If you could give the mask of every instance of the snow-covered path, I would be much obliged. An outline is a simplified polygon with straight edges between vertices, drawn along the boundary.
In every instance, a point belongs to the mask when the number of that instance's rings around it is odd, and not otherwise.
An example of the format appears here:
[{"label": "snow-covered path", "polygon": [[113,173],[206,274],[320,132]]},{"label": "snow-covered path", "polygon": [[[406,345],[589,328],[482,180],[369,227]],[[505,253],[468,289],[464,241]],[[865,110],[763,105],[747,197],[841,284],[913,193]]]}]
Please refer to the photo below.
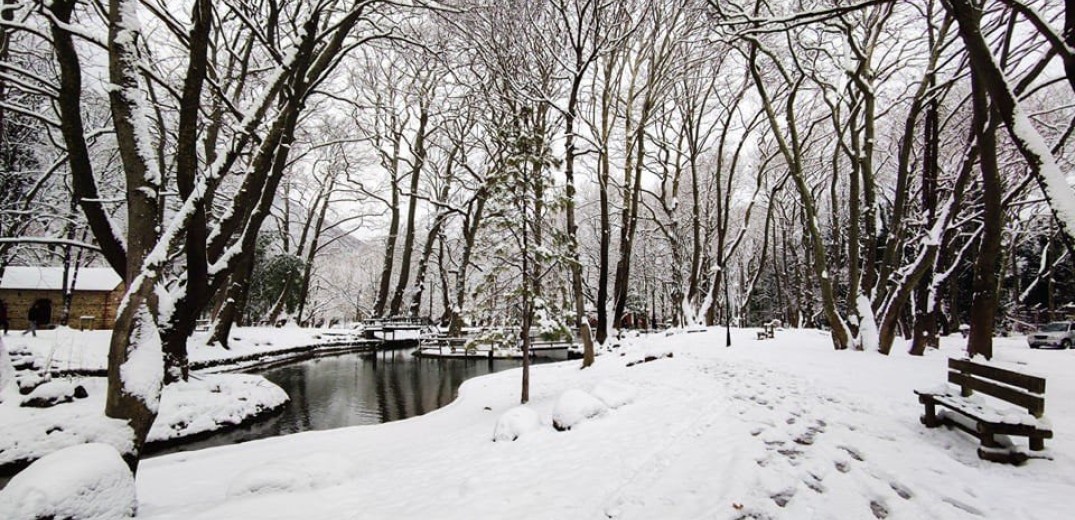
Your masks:
[{"label": "snow-covered path", "polygon": [[[513,370],[467,382],[456,402],[431,414],[394,423],[296,435],[144,461],[138,477],[140,516],[151,518],[551,518],[841,518],[1066,518],[1075,486],[1075,414],[1074,353],[1069,351],[1029,351],[1016,340],[999,340],[998,358],[1050,378],[1046,406],[1058,436],[1046,444],[1055,461],[1032,460],[1020,468],[979,461],[974,438],[947,429],[927,430],[917,422],[921,408],[911,390],[943,381],[945,356],[958,355],[958,339],[924,358],[831,351],[827,336],[812,331],[779,333],[776,340],[755,342],[752,331],[738,331],[734,348],[723,348],[723,331],[637,339],[616,354],[601,356],[593,369],[580,371],[576,362],[534,367],[531,407],[542,416],[546,426],[513,442],[491,442],[495,419],[518,402],[519,371]],[[553,431],[549,421],[558,396],[568,389],[591,390],[604,380],[635,387],[636,400],[564,432]],[[672,351],[676,357],[625,367],[647,353]]]}]

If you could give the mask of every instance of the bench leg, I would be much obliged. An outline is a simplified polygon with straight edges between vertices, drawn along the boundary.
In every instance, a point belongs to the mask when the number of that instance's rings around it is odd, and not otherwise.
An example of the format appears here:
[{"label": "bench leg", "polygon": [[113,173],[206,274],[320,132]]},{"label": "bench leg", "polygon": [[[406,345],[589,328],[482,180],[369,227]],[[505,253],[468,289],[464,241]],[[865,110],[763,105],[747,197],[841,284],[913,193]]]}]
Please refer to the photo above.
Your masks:
[{"label": "bench leg", "polygon": [[923,403],[925,407],[925,412],[920,421],[928,428],[934,428],[940,425],[936,415],[935,403],[931,401],[927,401]]},{"label": "bench leg", "polygon": [[1044,450],[1044,438],[1035,436],[1029,438],[1029,444],[1030,450],[1035,451],[1040,451]]}]

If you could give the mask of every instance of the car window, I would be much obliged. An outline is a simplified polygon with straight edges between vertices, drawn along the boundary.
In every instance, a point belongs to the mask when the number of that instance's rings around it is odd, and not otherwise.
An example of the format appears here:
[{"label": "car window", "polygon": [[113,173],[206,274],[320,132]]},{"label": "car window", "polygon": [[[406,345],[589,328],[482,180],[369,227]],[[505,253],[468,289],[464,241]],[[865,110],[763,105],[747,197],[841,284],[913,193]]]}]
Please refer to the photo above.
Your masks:
[{"label": "car window", "polygon": [[1068,331],[1069,323],[1065,322],[1054,322],[1042,326],[1040,330],[1043,332],[1064,332]]}]

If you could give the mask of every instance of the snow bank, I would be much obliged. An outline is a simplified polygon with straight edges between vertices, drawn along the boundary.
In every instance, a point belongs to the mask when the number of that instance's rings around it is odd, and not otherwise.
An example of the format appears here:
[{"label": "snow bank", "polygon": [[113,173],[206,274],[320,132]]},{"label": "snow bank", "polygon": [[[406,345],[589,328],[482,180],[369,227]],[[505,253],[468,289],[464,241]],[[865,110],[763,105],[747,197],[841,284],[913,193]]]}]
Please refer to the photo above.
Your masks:
[{"label": "snow bank", "polygon": [[0,493],[0,517],[9,520],[55,518],[86,520],[94,519],[109,520],[133,517],[136,506],[134,478],[118,452],[111,446],[103,444],[87,444],[64,449],[42,458],[14,477]]},{"label": "snow bank", "polygon": [[541,423],[538,413],[526,406],[518,406],[507,411],[500,416],[495,427],[493,437],[493,442],[504,441],[513,441],[525,434],[540,429]]},{"label": "snow bank", "polygon": [[602,401],[610,408],[614,409],[633,402],[637,394],[637,390],[632,386],[610,380],[605,380],[598,384],[593,391],[593,395]]},{"label": "snow bank", "polygon": [[561,431],[568,430],[587,419],[597,416],[607,411],[608,407],[605,403],[593,396],[581,390],[573,389],[565,392],[561,395],[555,406],[553,413],[553,424],[556,429]]},{"label": "snow bank", "polygon": [[192,378],[188,381],[167,385],[162,395],[160,413],[147,437],[148,442],[162,441],[219,430],[226,427],[238,425],[269,410],[277,409],[290,399],[284,390],[260,376],[245,374],[209,374]]},{"label": "snow bank", "polygon": [[9,354],[2,338],[0,338],[0,402],[1,404],[4,400],[5,389],[14,381],[14,371]]},{"label": "snow bank", "polygon": [[242,472],[233,479],[227,490],[228,499],[257,495],[285,492],[293,492],[317,489],[339,484],[353,477],[357,469],[336,453],[324,452],[316,452],[302,457],[290,459],[286,462],[274,462]]}]

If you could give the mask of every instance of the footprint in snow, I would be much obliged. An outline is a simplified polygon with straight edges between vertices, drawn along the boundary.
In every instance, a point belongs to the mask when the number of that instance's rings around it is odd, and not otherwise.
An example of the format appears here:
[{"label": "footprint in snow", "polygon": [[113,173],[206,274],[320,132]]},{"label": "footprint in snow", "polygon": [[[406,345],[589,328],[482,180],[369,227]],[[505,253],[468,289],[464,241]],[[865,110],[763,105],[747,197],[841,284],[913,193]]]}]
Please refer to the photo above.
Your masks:
[{"label": "footprint in snow", "polygon": [[870,504],[871,511],[875,517],[880,520],[886,519],[890,515],[888,510],[883,503],[877,500],[872,500]]},{"label": "footprint in snow", "polygon": [[893,481],[889,483],[890,486],[896,493],[900,498],[907,500],[911,499],[913,497],[913,493],[909,489],[898,482]]},{"label": "footprint in snow", "polygon": [[823,480],[819,477],[811,473],[807,477],[802,479],[802,481],[808,488],[817,493],[821,494],[825,493],[825,489],[821,482]]},{"label": "footprint in snow", "polygon": [[776,505],[782,508],[786,506],[795,495],[795,489],[787,489],[785,490],[770,496]]},{"label": "footprint in snow", "polygon": [[854,448],[846,446],[838,446],[838,448],[846,452],[852,458],[857,461],[861,462],[865,460],[858,450]]}]

